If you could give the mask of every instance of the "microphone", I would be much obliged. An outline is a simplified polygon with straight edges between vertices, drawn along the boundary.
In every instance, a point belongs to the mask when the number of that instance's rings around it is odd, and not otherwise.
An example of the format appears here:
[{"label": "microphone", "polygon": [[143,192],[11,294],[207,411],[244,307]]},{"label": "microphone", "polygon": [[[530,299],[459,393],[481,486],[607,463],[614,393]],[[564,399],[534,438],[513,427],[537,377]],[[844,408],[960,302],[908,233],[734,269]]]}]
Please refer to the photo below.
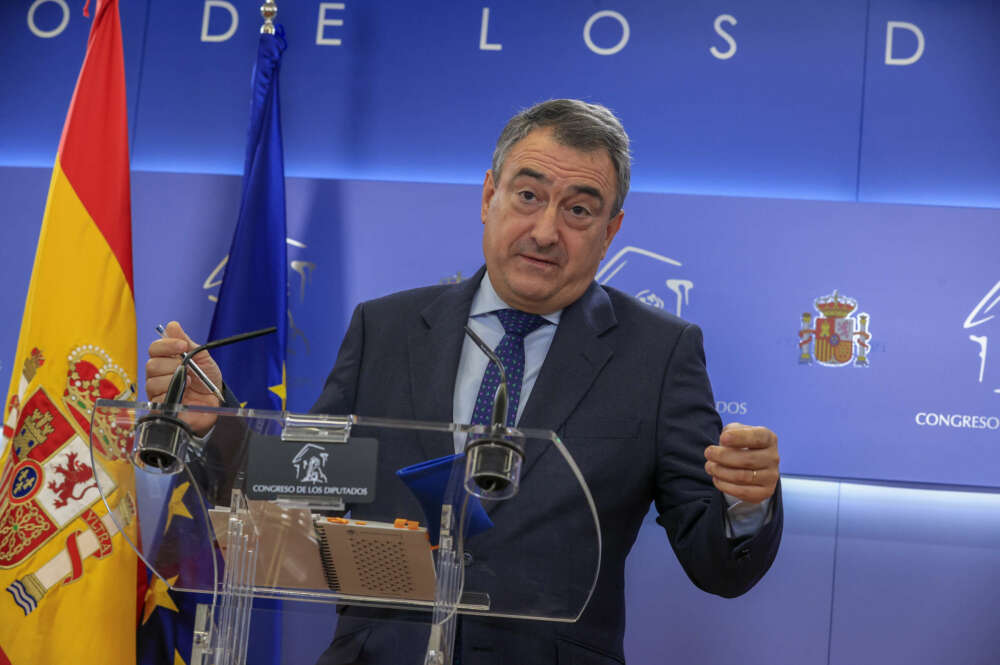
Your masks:
[{"label": "microphone", "polygon": [[505,370],[500,360],[489,347],[467,324],[464,331],[499,370],[500,382],[494,399],[490,429],[485,436],[468,441],[465,448],[466,458],[465,487],[467,492],[482,499],[501,500],[513,497],[518,491],[521,466],[523,461],[523,444],[505,433],[509,406],[508,399],[508,387]]},{"label": "microphone", "polygon": [[[195,436],[189,426],[177,416],[180,411],[182,397],[186,389],[189,362],[200,352],[276,332],[277,326],[262,329],[225,338],[204,344],[184,354],[181,362],[175,371],[161,405],[162,410],[144,416],[137,421],[132,457],[134,464],[142,470],[163,475],[172,475],[180,472],[183,468],[188,445]],[[212,386],[202,380],[211,391]]]}]

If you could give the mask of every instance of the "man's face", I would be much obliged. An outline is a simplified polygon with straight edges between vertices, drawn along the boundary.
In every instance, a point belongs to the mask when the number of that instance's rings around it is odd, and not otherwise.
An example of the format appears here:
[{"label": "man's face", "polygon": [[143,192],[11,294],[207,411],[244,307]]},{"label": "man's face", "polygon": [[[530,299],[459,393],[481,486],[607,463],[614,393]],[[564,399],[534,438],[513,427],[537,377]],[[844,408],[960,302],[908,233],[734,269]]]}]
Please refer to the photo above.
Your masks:
[{"label": "man's face", "polygon": [[584,152],[558,144],[549,128],[535,129],[511,148],[503,165],[500,181],[495,182],[492,171],[487,172],[483,189],[481,217],[484,225],[483,250],[492,285],[499,296],[511,306],[530,313],[545,314],[564,308],[579,298],[593,279],[599,264],[621,224],[623,212],[610,216],[617,188],[615,169],[606,149]]}]

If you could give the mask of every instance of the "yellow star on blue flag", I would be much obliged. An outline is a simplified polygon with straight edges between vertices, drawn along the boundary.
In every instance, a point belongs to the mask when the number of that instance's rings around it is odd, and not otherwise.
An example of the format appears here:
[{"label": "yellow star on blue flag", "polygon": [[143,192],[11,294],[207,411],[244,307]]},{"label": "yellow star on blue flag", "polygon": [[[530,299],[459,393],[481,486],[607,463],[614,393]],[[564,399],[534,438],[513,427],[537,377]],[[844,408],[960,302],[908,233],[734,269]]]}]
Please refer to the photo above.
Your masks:
[{"label": "yellow star on blue flag", "polygon": [[286,366],[282,363],[282,374],[281,383],[276,385],[270,386],[269,390],[280,398],[281,402],[281,410],[285,410],[287,398],[287,385]]},{"label": "yellow star on blue flag", "polygon": [[166,581],[159,577],[154,575],[151,580],[151,583],[147,590],[144,601],[144,610],[142,624],[146,623],[154,611],[159,607],[175,612],[179,611],[177,606],[169,594],[169,590],[180,576],[174,576],[170,580]]},{"label": "yellow star on blue flag", "polygon": [[184,497],[190,485],[190,482],[185,482],[172,489],[171,496],[167,508],[167,518],[163,533],[166,533],[169,529],[174,516],[178,516],[193,520],[193,517],[184,501]]}]

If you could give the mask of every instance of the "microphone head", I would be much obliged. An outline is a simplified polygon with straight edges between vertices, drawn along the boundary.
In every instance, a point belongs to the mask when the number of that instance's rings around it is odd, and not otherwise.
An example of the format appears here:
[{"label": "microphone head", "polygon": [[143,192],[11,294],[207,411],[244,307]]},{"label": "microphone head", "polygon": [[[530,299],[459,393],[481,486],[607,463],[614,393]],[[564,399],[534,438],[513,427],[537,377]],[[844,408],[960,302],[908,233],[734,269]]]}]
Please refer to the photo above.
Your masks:
[{"label": "microphone head", "polygon": [[490,436],[473,440],[466,447],[465,487],[467,492],[482,499],[499,500],[509,499],[517,494],[524,450],[510,437]]},{"label": "microphone head", "polygon": [[187,425],[173,415],[151,414],[140,419],[136,425],[132,458],[135,465],[143,471],[159,475],[175,475],[183,470],[187,449],[191,439],[191,432]]}]

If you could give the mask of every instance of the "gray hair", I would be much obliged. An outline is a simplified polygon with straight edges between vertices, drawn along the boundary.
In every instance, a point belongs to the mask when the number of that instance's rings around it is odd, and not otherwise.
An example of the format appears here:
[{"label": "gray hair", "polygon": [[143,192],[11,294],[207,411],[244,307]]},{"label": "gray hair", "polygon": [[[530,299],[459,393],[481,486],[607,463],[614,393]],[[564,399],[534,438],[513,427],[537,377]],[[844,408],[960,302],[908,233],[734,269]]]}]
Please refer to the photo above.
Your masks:
[{"label": "gray hair", "polygon": [[619,119],[605,106],[571,99],[559,99],[542,102],[520,112],[508,122],[497,141],[492,160],[492,170],[495,183],[499,182],[500,174],[510,149],[532,131],[538,128],[552,128],[556,141],[568,147],[587,152],[603,148],[607,151],[617,175],[617,189],[611,216],[616,215],[621,209],[629,188],[631,157],[629,147],[629,139]]}]

